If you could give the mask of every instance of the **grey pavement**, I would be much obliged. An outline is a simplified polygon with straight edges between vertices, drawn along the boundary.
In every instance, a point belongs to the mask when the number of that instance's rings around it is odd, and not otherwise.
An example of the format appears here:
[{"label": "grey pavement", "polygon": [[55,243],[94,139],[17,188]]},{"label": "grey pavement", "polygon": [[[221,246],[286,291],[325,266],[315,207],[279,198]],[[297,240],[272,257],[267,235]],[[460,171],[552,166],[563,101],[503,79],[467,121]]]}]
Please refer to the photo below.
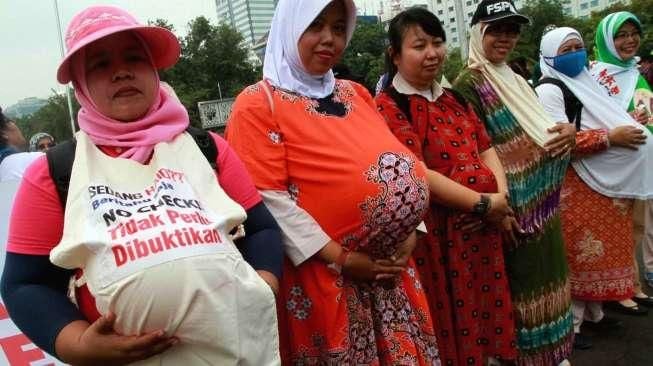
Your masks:
[{"label": "grey pavement", "polygon": [[[586,330],[581,327],[581,332],[589,336],[593,344],[593,348],[586,350],[574,350],[571,361],[572,366],[653,366],[653,309],[649,309],[649,314],[645,316],[630,316],[606,310],[606,313],[623,321],[624,328],[616,332],[608,333],[603,332],[599,333]],[[645,282],[641,282],[645,292],[653,296],[653,289],[646,287]]]}]

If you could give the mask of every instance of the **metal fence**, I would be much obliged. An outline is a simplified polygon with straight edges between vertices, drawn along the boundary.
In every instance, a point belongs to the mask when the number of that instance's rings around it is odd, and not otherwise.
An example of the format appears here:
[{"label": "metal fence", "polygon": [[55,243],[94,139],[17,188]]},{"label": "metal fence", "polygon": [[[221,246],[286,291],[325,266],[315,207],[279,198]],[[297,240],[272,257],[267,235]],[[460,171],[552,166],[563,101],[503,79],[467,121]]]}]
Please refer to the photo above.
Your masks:
[{"label": "metal fence", "polygon": [[198,102],[198,107],[201,121],[203,129],[216,128],[224,128],[232,108],[235,98],[226,98],[221,100],[217,100]]}]

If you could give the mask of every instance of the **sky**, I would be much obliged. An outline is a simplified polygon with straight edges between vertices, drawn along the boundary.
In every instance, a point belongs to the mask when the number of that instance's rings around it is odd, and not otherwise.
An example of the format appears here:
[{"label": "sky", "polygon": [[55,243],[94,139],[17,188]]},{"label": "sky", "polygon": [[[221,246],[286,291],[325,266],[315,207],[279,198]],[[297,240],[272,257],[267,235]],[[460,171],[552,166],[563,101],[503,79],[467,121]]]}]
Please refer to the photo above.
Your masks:
[{"label": "sky", "polygon": [[[56,82],[56,70],[61,56],[59,39],[54,8],[54,0],[0,0],[0,106],[7,107],[24,98],[31,97],[48,98],[54,91],[63,92],[64,88]],[[143,22],[160,18],[165,19],[174,26],[178,36],[183,37],[187,32],[187,25],[190,20],[202,15],[217,24],[216,0],[58,0],[59,11],[63,33],[71,18],[78,12],[90,5],[98,4],[115,5],[123,8],[130,12]],[[358,7],[364,9],[369,13],[375,13],[379,0],[355,0]]]}]

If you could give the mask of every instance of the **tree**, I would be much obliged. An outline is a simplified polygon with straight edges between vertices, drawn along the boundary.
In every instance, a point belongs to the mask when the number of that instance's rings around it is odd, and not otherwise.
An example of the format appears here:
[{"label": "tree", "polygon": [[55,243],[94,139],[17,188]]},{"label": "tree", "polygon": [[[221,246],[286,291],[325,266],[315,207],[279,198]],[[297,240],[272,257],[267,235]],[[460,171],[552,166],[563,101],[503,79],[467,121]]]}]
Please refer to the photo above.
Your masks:
[{"label": "tree", "polygon": [[524,57],[532,62],[539,60],[539,48],[544,29],[546,26],[551,24],[559,26],[569,24],[570,17],[566,16],[563,11],[563,7],[560,0],[528,0],[525,6],[519,11],[531,19],[531,24],[527,26],[522,27],[522,32],[518,43],[510,58]]},{"label": "tree", "polygon": [[357,25],[348,47],[343,55],[342,62],[349,67],[353,75],[359,76],[364,80],[367,87],[372,90],[376,84],[380,75],[385,71],[384,58],[386,46],[385,41],[386,35],[384,30],[380,24],[363,21],[359,21]]},{"label": "tree", "polygon": [[459,47],[457,47],[449,51],[442,70],[444,76],[449,82],[453,83],[464,66],[461,54],[461,51]]},{"label": "tree", "polygon": [[[205,17],[200,16],[189,23],[189,33],[181,40],[182,54],[177,64],[172,68],[160,73],[161,79],[169,83],[175,90],[178,96],[187,109],[192,123],[199,126],[200,122],[197,102],[236,96],[244,87],[254,82],[260,78],[260,74],[249,59],[248,50],[244,45],[242,35],[234,28],[224,23],[217,26],[212,25]],[[154,24],[168,28],[173,29],[165,20],[157,19]]]},{"label": "tree", "polygon": [[[26,117],[17,119],[16,122],[24,136],[28,139],[34,134],[38,132],[46,132],[52,135],[56,141],[63,141],[71,138],[72,134],[70,126],[70,120],[67,101],[65,94],[55,94],[48,99],[48,103],[43,107],[33,114]],[[78,110],[81,108],[73,97],[73,115],[75,119],[76,129],[78,129],[76,119]]]}]

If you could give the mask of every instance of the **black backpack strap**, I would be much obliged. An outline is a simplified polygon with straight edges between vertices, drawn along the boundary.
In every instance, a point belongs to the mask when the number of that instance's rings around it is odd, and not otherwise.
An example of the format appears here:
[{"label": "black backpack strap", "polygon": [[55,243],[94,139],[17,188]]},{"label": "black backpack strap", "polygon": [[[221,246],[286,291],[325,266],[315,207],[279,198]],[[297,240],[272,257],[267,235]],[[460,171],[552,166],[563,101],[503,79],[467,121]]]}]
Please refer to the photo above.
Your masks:
[{"label": "black backpack strap", "polygon": [[46,151],[46,156],[50,175],[55,185],[57,193],[63,209],[65,210],[69,185],[75,155],[76,145],[76,140],[72,139],[58,144],[52,148]]},{"label": "black backpack strap", "polygon": [[208,131],[198,128],[191,126],[189,126],[186,130],[193,138],[203,154],[206,158],[210,164],[213,169],[217,172],[218,168],[216,162],[218,155],[218,150],[214,139],[210,135]]},{"label": "black backpack strap", "polygon": [[569,122],[574,123],[577,131],[580,131],[580,125],[582,109],[583,106],[579,99],[569,89],[564,82],[561,81],[561,80],[549,77],[544,77],[538,82],[538,86],[544,84],[551,84],[555,85],[562,91],[565,107],[565,113],[567,117]]}]

